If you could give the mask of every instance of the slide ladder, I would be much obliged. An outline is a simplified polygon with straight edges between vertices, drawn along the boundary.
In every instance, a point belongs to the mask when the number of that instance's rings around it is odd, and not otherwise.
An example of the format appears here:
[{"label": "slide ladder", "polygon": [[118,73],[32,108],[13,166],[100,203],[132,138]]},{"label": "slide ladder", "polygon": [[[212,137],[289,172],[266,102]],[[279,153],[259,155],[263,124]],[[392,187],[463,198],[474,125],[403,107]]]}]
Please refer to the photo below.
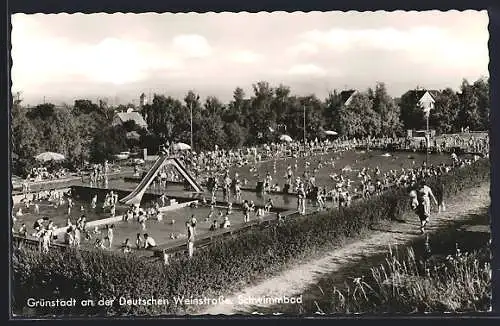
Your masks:
[{"label": "slide ladder", "polygon": [[179,160],[178,158],[174,157],[172,158],[171,159],[173,164],[177,169],[180,174],[185,178],[195,191],[199,193],[203,192],[202,188],[199,185],[195,180],[189,173],[184,166]]},{"label": "slide ladder", "polygon": [[199,185],[189,173],[181,162],[177,158],[173,157],[164,156],[160,156],[155,162],[151,168],[144,177],[135,189],[128,195],[120,200],[121,203],[128,205],[139,205],[146,190],[151,183],[164,165],[173,165],[177,170],[188,182],[193,188],[197,192],[203,192],[202,188]]}]

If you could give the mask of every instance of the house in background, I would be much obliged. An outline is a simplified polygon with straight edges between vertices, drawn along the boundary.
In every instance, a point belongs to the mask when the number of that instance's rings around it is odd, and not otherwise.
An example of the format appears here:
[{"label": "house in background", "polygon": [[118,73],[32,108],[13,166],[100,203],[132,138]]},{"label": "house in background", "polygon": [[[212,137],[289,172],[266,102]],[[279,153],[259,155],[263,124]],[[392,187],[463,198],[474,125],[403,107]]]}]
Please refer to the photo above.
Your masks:
[{"label": "house in background", "polygon": [[138,112],[130,108],[125,112],[120,112],[116,113],[113,119],[112,125],[114,126],[118,125],[122,125],[126,122],[131,120],[135,122],[137,126],[141,127],[142,128],[147,129],[148,126],[142,115]]},{"label": "house in background", "polygon": [[[425,113],[429,113],[435,109],[435,103],[438,96],[440,92],[436,90],[432,90],[418,89],[412,90],[405,94],[410,101],[410,107],[416,108],[416,111],[421,110]],[[413,129],[411,130],[407,130],[407,136],[416,139],[420,141],[425,137],[426,130],[417,130]],[[430,130],[430,136],[433,137],[435,136],[435,130]],[[421,125],[419,128],[425,127],[425,125]],[[413,127],[416,128],[415,124]]]},{"label": "house in background", "polygon": [[342,105],[347,106],[350,104],[353,98],[358,92],[355,90],[345,90],[340,93],[340,96]]},{"label": "house in background", "polygon": [[410,95],[411,93],[415,99],[415,104],[423,110],[424,110],[424,112],[432,110],[435,108],[435,103],[436,99],[439,94],[439,91],[435,90],[416,89],[418,90],[416,90],[410,91]]}]

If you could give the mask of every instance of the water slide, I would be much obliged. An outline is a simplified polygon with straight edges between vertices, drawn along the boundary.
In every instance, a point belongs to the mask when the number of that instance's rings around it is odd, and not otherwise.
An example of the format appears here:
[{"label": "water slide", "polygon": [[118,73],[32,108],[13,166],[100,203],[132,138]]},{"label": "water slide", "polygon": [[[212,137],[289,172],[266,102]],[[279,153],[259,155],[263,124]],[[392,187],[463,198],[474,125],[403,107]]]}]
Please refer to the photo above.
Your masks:
[{"label": "water slide", "polygon": [[129,205],[135,204],[139,204],[146,189],[152,181],[157,174],[160,169],[168,158],[168,156],[160,156],[155,162],[151,168],[135,189],[128,195],[120,200],[120,202]]},{"label": "water slide", "polygon": [[142,198],[147,188],[151,183],[162,167],[166,164],[170,164],[175,166],[178,171],[190,184],[196,192],[203,192],[202,188],[198,184],[191,176],[184,166],[177,158],[173,157],[169,157],[165,155],[158,158],[155,162],[151,168],[135,189],[128,195],[120,200],[120,202],[129,205],[140,204]]},{"label": "water slide", "polygon": [[196,192],[202,192],[203,190],[189,173],[184,166],[178,159],[174,157],[173,156],[172,161],[181,175],[186,179]]}]

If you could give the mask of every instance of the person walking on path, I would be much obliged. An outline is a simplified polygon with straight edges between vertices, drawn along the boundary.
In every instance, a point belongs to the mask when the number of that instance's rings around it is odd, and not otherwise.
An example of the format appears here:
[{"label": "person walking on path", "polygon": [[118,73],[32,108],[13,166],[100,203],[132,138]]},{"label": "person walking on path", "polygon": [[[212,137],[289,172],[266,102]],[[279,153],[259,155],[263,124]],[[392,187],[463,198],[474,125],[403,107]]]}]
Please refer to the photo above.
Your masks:
[{"label": "person walking on path", "polygon": [[418,215],[421,223],[420,229],[422,234],[424,234],[426,225],[429,221],[431,213],[431,198],[438,208],[438,203],[430,187],[426,185],[425,180],[421,180],[417,185],[417,191],[416,189],[417,195],[418,205],[416,209]]}]

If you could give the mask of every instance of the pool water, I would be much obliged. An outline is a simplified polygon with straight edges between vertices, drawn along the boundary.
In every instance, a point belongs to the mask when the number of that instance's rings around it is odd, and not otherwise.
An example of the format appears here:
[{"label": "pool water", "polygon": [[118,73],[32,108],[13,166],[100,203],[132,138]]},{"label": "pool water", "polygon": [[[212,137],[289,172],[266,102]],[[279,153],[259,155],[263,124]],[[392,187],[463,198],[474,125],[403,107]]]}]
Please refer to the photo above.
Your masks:
[{"label": "pool water", "polygon": [[[343,172],[353,180],[357,180],[357,175],[362,168],[374,168],[379,167],[382,173],[392,170],[400,170],[404,168],[420,167],[426,159],[425,153],[410,153],[404,152],[390,153],[391,156],[383,156],[386,152],[377,150],[371,151],[352,151],[322,154],[319,154],[311,157],[291,158],[276,160],[276,173],[274,173],[274,161],[261,162],[256,164],[257,171],[249,171],[253,166],[252,164],[244,167],[234,167],[230,168],[230,174],[238,173],[241,180],[247,178],[249,187],[255,187],[258,180],[265,178],[267,172],[269,172],[273,178],[273,184],[278,183],[281,189],[286,181],[286,172],[289,165],[294,173],[294,177],[300,176],[301,178],[305,170],[305,163],[309,161],[308,171],[311,173],[314,169],[318,167],[318,163],[322,161],[322,167],[318,169],[318,173],[316,176],[316,181],[318,185],[333,185],[330,176],[335,173],[340,174],[345,167],[351,168]],[[429,154],[429,164],[437,165],[444,162],[451,163],[451,157],[447,154]],[[333,158],[334,165],[330,164]],[[297,164],[297,170],[295,170],[295,164]]]},{"label": "pool water", "polygon": [[[262,194],[252,191],[246,191],[242,190],[241,200],[237,201],[235,196],[231,193],[230,202],[242,204],[244,200],[253,201],[258,206],[265,206],[269,198],[271,198],[275,207],[290,209],[295,209],[297,205],[297,200],[295,195],[289,194],[290,195],[282,194]],[[158,186],[150,186],[146,192],[160,195],[165,192],[167,195],[197,199],[205,198],[209,202],[211,198],[211,193],[206,192],[202,195],[185,191],[182,185],[178,184],[170,184],[166,188]],[[128,182],[121,180],[111,184],[115,187],[121,189],[128,189],[132,190],[137,184],[132,182]],[[219,201],[224,201],[223,193],[219,190],[216,194],[216,199]]]},{"label": "pool water", "polygon": [[[33,225],[36,220],[45,216],[49,217],[49,219],[53,221],[56,227],[62,227],[66,226],[68,217],[70,217],[73,224],[77,222],[75,221],[83,214],[85,215],[87,222],[93,221],[110,217],[109,209],[102,209],[103,202],[98,202],[96,208],[94,209],[90,207],[90,202],[85,202],[77,200],[73,200],[74,206],[72,207],[70,215],[68,215],[68,205],[67,201],[61,206],[55,207],[53,203],[45,200],[35,202],[39,204],[39,213],[35,215],[34,205],[32,205],[28,208],[22,203],[13,205],[13,216],[17,212],[19,208],[22,208],[23,216],[16,216],[16,220],[14,223],[14,230],[18,230],[24,222],[26,225],[28,230],[28,234],[31,234],[33,230]],[[116,215],[120,215],[127,211],[128,206],[117,205],[116,210]],[[83,206],[83,212],[81,209]]]},{"label": "pool water", "polygon": [[[217,219],[219,224],[224,220],[218,216],[219,211],[225,215],[226,209],[221,207],[216,207],[214,216],[209,220],[206,219],[210,211],[210,207],[200,207],[196,208],[186,207],[164,213],[162,221],[152,219],[147,221],[145,231],[142,227],[136,220],[122,221],[114,224],[114,236],[111,250],[120,250],[126,239],[129,239],[133,251],[137,250],[135,244],[137,234],[140,233],[142,237],[146,233],[153,238],[158,246],[166,245],[176,243],[186,238],[187,233],[185,223],[191,220],[192,214],[197,218],[196,235],[200,236],[209,232],[214,219]],[[107,247],[109,243],[105,240],[106,234],[105,225],[100,227],[100,234],[94,234],[92,230],[88,230],[93,238],[89,240],[82,239],[81,245],[84,247],[92,247],[97,238],[102,239]],[[243,224],[243,212],[234,210],[229,218],[231,224],[231,228],[235,228]],[[256,219],[255,213],[250,213],[251,220]],[[58,243],[64,240],[62,234],[57,241]],[[177,236],[172,240],[171,235]]]}]

